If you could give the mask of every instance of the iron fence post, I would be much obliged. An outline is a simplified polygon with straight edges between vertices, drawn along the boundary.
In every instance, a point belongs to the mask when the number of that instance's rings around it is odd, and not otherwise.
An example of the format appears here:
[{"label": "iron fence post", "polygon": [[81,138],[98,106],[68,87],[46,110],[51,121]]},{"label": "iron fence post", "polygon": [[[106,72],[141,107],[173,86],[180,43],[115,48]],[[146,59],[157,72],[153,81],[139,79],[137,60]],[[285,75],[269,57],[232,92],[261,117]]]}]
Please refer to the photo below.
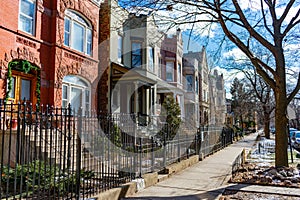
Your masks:
[{"label": "iron fence post", "polygon": [[177,136],[177,160],[179,163],[181,159],[180,156],[180,133],[178,133]]},{"label": "iron fence post", "polygon": [[164,136],[163,141],[164,139],[163,144],[163,149],[164,147],[163,152],[163,167],[166,167],[166,135],[164,132]]},{"label": "iron fence post", "polygon": [[194,140],[195,144],[195,155],[198,155],[198,139],[197,135],[199,134],[196,133],[194,138],[195,142]]},{"label": "iron fence post", "polygon": [[142,176],[142,153],[143,149],[142,144],[142,138],[139,138],[139,178],[143,177]]},{"label": "iron fence post", "polygon": [[68,145],[67,156],[67,169],[69,170],[71,166],[71,145],[70,147],[71,141],[71,123],[70,125],[71,121],[71,106],[69,103],[68,110],[68,115],[67,113],[68,121],[68,135],[67,137],[68,143],[67,147]]},{"label": "iron fence post", "polygon": [[[78,200],[80,197],[80,180],[81,162],[81,145],[82,127],[82,116],[83,118],[82,112],[82,108],[79,108],[78,115],[78,126],[77,124],[78,130],[76,131],[78,131],[76,135],[78,137],[76,138],[77,142],[76,161],[76,199]],[[84,197],[83,198],[84,200]]]},{"label": "iron fence post", "polygon": [[151,172],[154,172],[155,159],[154,156],[154,139],[152,135],[151,140]]},{"label": "iron fence post", "polygon": [[[17,136],[16,149],[16,165],[21,164],[20,161],[20,146],[21,142],[20,131],[19,121],[20,123],[20,102],[16,105],[18,105],[17,108],[17,112],[16,110],[17,114],[17,134],[16,132]],[[14,120],[12,116],[11,120]],[[12,102],[11,105],[13,106]],[[12,112],[14,112],[13,109]]]}]

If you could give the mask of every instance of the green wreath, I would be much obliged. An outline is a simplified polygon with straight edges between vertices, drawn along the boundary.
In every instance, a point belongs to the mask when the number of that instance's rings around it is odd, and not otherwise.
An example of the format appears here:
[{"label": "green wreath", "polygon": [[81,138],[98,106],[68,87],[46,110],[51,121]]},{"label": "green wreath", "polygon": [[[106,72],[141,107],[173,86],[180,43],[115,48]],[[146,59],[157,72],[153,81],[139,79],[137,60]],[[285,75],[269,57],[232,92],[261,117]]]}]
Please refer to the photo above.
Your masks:
[{"label": "green wreath", "polygon": [[17,60],[10,62],[8,65],[8,70],[7,77],[8,83],[6,95],[6,102],[8,101],[9,95],[12,89],[12,69],[28,74],[31,70],[35,70],[37,73],[36,93],[37,99],[37,104],[40,104],[40,84],[41,80],[40,75],[40,68],[31,64],[29,61],[25,60]]}]

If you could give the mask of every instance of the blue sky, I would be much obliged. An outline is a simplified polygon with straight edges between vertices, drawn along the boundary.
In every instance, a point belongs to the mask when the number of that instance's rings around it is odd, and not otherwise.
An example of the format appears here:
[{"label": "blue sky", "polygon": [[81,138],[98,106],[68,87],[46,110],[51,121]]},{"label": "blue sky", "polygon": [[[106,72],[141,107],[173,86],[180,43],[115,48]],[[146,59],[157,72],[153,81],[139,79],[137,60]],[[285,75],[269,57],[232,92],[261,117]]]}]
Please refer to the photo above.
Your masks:
[{"label": "blue sky", "polygon": [[[206,46],[209,66],[213,69],[216,68],[224,75],[225,81],[225,86],[228,92],[232,81],[235,76],[242,78],[242,74],[237,74],[235,70],[226,70],[230,64],[226,58],[231,58],[239,62],[242,62],[238,60],[245,57],[244,56],[239,49],[227,41],[222,40],[223,36],[223,32],[217,24],[212,25],[211,23],[184,23],[184,21],[178,21],[178,16],[182,16],[179,19],[185,20],[188,15],[190,20],[210,19],[208,14],[202,15],[192,14],[199,11],[196,7],[191,7],[183,6],[176,2],[170,12],[165,9],[155,12],[157,19],[169,19],[172,23],[172,17],[175,24],[181,23],[179,28],[183,30],[184,52],[193,51],[201,51],[203,46]],[[257,26],[257,19],[262,17],[261,6],[262,1],[266,17],[266,22],[272,30],[271,23],[270,14],[264,1],[256,0],[237,0],[242,10],[246,13],[249,23],[256,24],[256,29],[264,38],[272,43],[272,35],[266,30],[262,20],[260,26]],[[299,25],[293,34],[297,36],[296,38],[288,37],[284,47],[286,51],[286,63],[288,68],[292,69],[294,73],[299,72],[299,65],[297,61],[298,57],[300,57],[300,39],[299,35],[300,29]],[[269,57],[271,56],[270,52],[265,51],[264,47],[257,45],[257,41],[249,36],[248,31],[241,31],[242,29],[235,24],[231,23],[228,28],[237,34],[240,39],[244,40],[245,44],[250,40],[250,46],[254,47],[252,50],[255,56],[268,62],[270,66],[274,66],[274,59],[270,62]],[[295,1],[294,5],[284,20],[284,24],[288,24],[300,9],[300,1]],[[276,10],[278,19],[282,15],[287,4],[288,0],[281,0],[276,2]],[[144,1],[137,0],[135,1],[128,1],[132,4],[141,3],[146,4],[150,2],[146,0]],[[234,9],[231,1],[226,1],[227,10]],[[163,30],[166,30],[170,27],[167,23],[159,27]],[[174,27],[167,33],[175,33],[178,26]],[[149,10],[141,9],[145,15]],[[190,38],[190,30],[193,29],[193,31]],[[220,47],[222,42],[225,42],[221,49]],[[233,13],[227,13],[229,17]],[[300,20],[300,16],[298,16],[296,20]]]}]

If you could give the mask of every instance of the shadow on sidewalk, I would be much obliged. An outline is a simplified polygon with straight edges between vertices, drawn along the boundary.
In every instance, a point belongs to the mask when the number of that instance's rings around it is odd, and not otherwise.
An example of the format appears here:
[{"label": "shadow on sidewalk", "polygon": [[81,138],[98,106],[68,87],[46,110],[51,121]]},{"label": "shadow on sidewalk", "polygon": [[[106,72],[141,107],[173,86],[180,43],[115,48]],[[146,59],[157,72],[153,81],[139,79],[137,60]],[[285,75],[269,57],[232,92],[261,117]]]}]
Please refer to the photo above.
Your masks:
[{"label": "shadow on sidewalk", "polygon": [[[225,188],[218,188],[218,189],[207,191],[198,191],[193,195],[184,195],[178,196],[162,197],[154,196],[136,197],[130,197],[120,199],[122,200],[213,200],[218,199],[223,192]],[[174,193],[176,189],[177,188],[174,188]]]}]

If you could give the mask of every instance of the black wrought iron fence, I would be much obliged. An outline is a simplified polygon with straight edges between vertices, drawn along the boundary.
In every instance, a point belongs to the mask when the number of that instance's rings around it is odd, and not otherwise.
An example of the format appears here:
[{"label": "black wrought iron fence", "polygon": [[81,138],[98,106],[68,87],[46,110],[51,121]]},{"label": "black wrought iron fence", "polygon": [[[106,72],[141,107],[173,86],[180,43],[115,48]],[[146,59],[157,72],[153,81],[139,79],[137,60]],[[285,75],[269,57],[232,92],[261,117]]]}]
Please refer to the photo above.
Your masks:
[{"label": "black wrought iron fence", "polygon": [[30,104],[2,104],[0,108],[0,175],[0,199],[22,199],[26,198],[45,199],[78,199],[88,197],[130,181],[149,172],[161,171],[168,165],[199,153],[209,154],[225,146],[231,142],[221,129],[208,128],[197,131],[196,127],[183,123],[179,126],[166,123],[163,117],[149,116],[142,118],[133,114],[110,114],[91,112],[82,113],[81,111],[75,112],[70,108],[57,108],[46,106],[37,106]]},{"label": "black wrought iron fence", "polygon": [[198,131],[199,145],[199,155],[203,158],[225,147],[233,142],[233,133],[232,129],[223,127],[201,126]]},{"label": "black wrought iron fence", "polygon": [[245,162],[246,155],[245,154],[245,150],[243,150],[236,158],[233,163],[232,166],[232,178],[234,178],[239,170],[239,169]]}]

